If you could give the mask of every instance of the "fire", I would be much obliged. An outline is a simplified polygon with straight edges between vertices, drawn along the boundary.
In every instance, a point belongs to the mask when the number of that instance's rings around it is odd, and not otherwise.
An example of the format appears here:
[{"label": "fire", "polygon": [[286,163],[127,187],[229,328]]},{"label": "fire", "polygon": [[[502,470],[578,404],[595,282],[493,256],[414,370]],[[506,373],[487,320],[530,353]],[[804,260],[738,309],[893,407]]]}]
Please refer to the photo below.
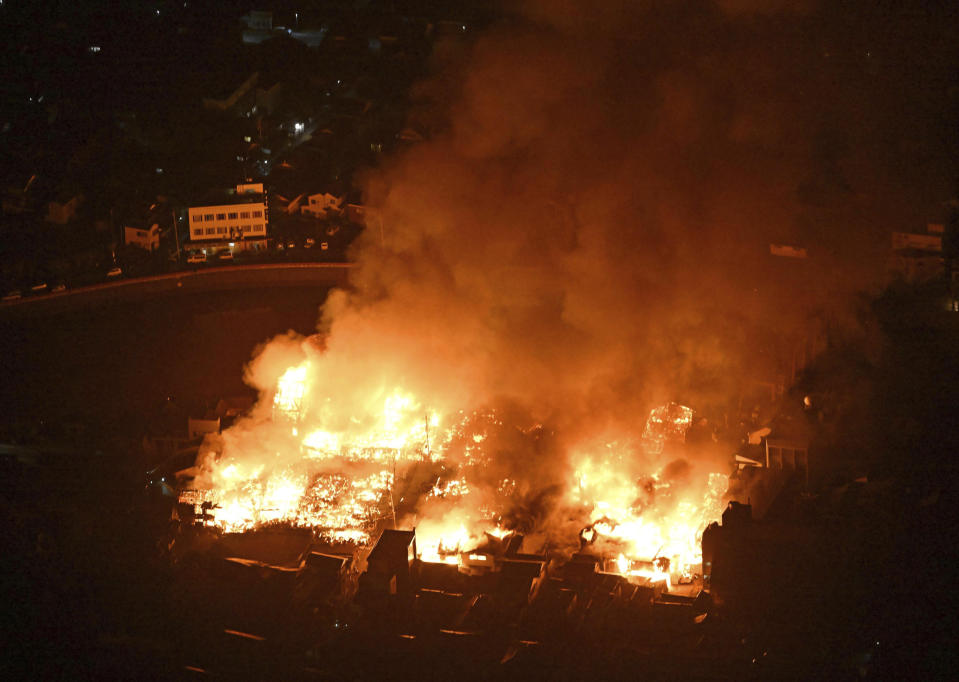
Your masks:
[{"label": "fire", "polygon": [[302,402],[307,386],[307,374],[309,370],[309,365],[305,363],[299,366],[290,368],[279,378],[273,402],[274,410],[294,419],[299,415]]},{"label": "fire", "polygon": [[[665,479],[663,469],[637,479],[628,475],[630,458],[637,455],[632,450],[660,452],[664,439],[655,438],[650,445],[648,434],[662,422],[663,407],[652,412],[646,431],[647,437],[639,447],[617,449],[613,443],[606,447],[602,457],[582,456],[574,475],[575,485],[570,488],[571,502],[589,509],[590,524],[582,536],[584,543],[608,545],[610,550],[618,548],[617,568],[622,575],[636,575],[657,579],[663,575],[663,569],[636,569],[633,564],[637,561],[669,563],[669,574],[688,581],[694,569],[702,563],[701,544],[702,533],[707,525],[721,516],[728,480],[724,474],[709,473],[704,480],[686,480],[679,486]],[[668,428],[675,428],[675,422],[670,422]],[[683,408],[683,419],[688,417]]]},{"label": "fire", "polygon": [[465,523],[460,522],[458,526],[447,523],[441,522],[437,524],[425,524],[417,528],[418,537],[417,546],[419,558],[423,561],[434,563],[458,564],[461,553],[472,548],[476,538],[472,538],[466,528]]},{"label": "fire", "polygon": [[[505,538],[510,532],[500,521],[524,482],[507,476],[490,480],[487,471],[496,454],[490,435],[494,429],[509,429],[496,412],[443,412],[427,409],[415,395],[400,389],[374,391],[362,413],[331,418],[330,400],[317,398],[310,359],[285,370],[277,380],[272,399],[272,418],[261,427],[272,438],[260,437],[240,446],[235,440],[261,431],[225,433],[222,450],[205,453],[200,488],[188,497],[198,507],[213,508],[203,521],[225,532],[240,532],[272,523],[311,528],[317,536],[332,542],[368,544],[378,529],[401,521],[417,529],[417,551],[422,561],[455,564],[485,544]],[[624,441],[585,445],[572,458],[574,469],[564,503],[581,513],[587,523],[580,540],[614,557],[615,570],[627,577],[669,584],[673,578],[686,579],[701,561],[700,542],[704,527],[720,515],[726,486],[725,476],[714,474],[679,485],[667,479],[662,469],[636,476],[639,461],[682,439],[692,420],[693,410],[674,404],[652,410],[639,444]],[[253,457],[236,455],[253,447],[261,453]]]}]

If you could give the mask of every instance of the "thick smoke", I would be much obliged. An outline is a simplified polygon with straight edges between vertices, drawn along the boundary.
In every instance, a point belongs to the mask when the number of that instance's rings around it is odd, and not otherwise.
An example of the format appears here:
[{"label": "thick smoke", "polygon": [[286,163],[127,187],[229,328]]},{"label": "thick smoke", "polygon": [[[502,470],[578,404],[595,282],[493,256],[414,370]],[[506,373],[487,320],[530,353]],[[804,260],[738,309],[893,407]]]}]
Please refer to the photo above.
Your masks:
[{"label": "thick smoke", "polygon": [[[853,164],[858,153],[828,141],[851,107],[838,101],[829,75],[820,74],[823,46],[807,32],[816,25],[802,4],[780,2],[763,12],[756,2],[658,2],[584,3],[532,2],[467,45],[440,45],[434,78],[418,87],[417,120],[429,122],[428,141],[402,152],[363,180],[365,200],[376,219],[353,249],[357,264],[348,290],[334,292],[322,311],[323,352],[306,353],[287,337],[263,350],[250,370],[251,383],[269,393],[284,369],[311,356],[310,418],[338,431],[366,415],[397,387],[442,413],[497,407],[512,421],[496,453],[496,476],[517,476],[516,515],[528,519],[553,514],[555,490],[569,480],[569,458],[586,444],[639,439],[650,407],[674,400],[714,414],[721,412],[751,383],[781,374],[793,344],[807,334],[814,314],[841,314],[849,294],[867,281],[870,251],[863,248],[867,211],[841,177],[844,159]],[[769,243],[804,245],[811,255],[805,262],[771,258]],[[635,447],[631,475],[658,469],[669,461],[651,462]],[[685,482],[702,464],[674,463],[663,474]],[[710,466],[728,454],[702,448]],[[845,224],[846,232],[828,230],[829,220]]]},{"label": "thick smoke", "polygon": [[322,328],[342,378],[366,374],[367,362],[380,375],[444,405],[470,406],[505,397],[523,403],[538,418],[601,426],[606,422],[641,424],[647,407],[673,398],[702,407],[729,399],[745,381],[777,369],[758,356],[761,328],[789,336],[806,323],[818,277],[800,287],[767,276],[769,242],[801,242],[797,190],[809,170],[809,126],[797,110],[788,51],[779,61],[757,60],[758,47],[747,23],[701,4],[622,4],[616,12],[588,13],[592,21],[574,21],[580,5],[569,2],[565,14],[538,5],[479,39],[455,74],[442,73],[449,105],[445,125],[426,143],[404,153],[366,181],[366,199],[378,212],[384,228],[368,230],[355,251],[359,266],[350,291],[333,296],[324,311]]}]

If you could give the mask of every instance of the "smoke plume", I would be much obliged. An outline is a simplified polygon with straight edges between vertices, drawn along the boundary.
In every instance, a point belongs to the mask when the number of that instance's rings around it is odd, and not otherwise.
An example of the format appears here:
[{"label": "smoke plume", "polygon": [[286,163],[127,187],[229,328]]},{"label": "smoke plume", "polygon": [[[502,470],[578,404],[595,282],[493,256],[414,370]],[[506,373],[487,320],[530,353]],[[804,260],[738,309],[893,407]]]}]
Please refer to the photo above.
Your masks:
[{"label": "smoke plume", "polygon": [[[356,266],[348,289],[333,292],[320,315],[321,350],[286,336],[263,349],[250,367],[249,380],[269,399],[282,371],[308,358],[311,383],[305,406],[310,419],[337,433],[362,422],[397,388],[416,397],[423,409],[451,412],[494,408],[504,424],[487,442],[495,463],[488,482],[516,478],[514,527],[555,513],[555,489],[568,485],[571,456],[617,441],[628,455],[630,477],[658,470],[685,485],[702,466],[715,469],[724,454],[702,447],[703,464],[654,461],[636,445],[651,406],[676,401],[706,413],[721,414],[750,383],[781,375],[791,348],[819,313],[840,314],[850,294],[869,280],[870,252],[862,247],[872,213],[863,209],[868,188],[845,180],[864,152],[839,143],[854,104],[833,97],[836,86],[824,68],[823,45],[808,32],[820,20],[806,4],[737,2],[529,2],[470,42],[438,45],[433,77],[416,87],[415,124],[428,125],[427,141],[400,152],[363,179],[364,198],[374,221],[353,247]],[[811,257],[803,261],[770,257],[770,242],[807,247]],[[641,495],[634,505],[656,505]],[[826,227],[841,221],[845,232]]]}]

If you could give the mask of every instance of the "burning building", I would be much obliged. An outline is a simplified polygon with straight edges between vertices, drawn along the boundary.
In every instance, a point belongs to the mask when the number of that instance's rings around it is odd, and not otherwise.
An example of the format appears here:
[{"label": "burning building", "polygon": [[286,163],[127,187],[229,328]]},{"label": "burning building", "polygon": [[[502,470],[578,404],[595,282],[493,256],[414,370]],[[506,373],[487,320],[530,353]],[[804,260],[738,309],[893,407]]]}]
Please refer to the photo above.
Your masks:
[{"label": "burning building", "polygon": [[329,419],[336,409],[326,397],[317,414],[313,364],[324,354],[320,343],[310,339],[301,346],[307,357],[298,365],[286,368],[249,418],[206,442],[199,459],[197,475],[180,497],[200,524],[230,534],[279,525],[310,529],[318,540],[333,546],[367,547],[388,528],[416,528],[415,558],[421,562],[450,565],[467,574],[492,570],[503,539],[518,532],[539,534],[543,543],[567,555],[582,549],[610,559],[608,568],[636,581],[689,582],[700,567],[699,544],[702,531],[722,507],[726,476],[717,472],[695,472],[680,458],[647,472],[642,469],[650,459],[679,456],[694,411],[676,403],[652,409],[638,440],[578,445],[568,457],[571,478],[545,501],[532,480],[520,478],[497,461],[506,446],[534,451],[552,438],[540,424],[521,429],[496,410],[444,414],[424,407],[413,395],[396,390],[382,394],[376,410],[338,422]]}]

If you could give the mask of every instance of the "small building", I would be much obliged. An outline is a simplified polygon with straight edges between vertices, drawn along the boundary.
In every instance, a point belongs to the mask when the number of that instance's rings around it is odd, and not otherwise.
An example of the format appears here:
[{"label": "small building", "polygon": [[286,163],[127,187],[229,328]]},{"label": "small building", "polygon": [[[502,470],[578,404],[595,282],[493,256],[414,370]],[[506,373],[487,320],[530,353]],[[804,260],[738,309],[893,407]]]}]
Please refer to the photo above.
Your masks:
[{"label": "small building", "polygon": [[415,532],[398,530],[385,529],[371,551],[367,559],[367,571],[364,575],[367,584],[377,592],[385,592],[390,594],[411,593],[413,589],[412,570],[416,555]]},{"label": "small building", "polygon": [[321,606],[331,606],[350,596],[351,583],[349,579],[353,559],[348,556],[311,551],[304,558],[299,577],[297,590],[300,600],[314,607]]},{"label": "small building", "polygon": [[796,472],[807,484],[809,476],[808,442],[800,439],[774,438],[767,438],[765,443],[766,449],[766,468],[773,470]]},{"label": "small building", "polygon": [[530,603],[534,600],[547,576],[546,561],[515,559],[505,559],[500,562],[500,569],[496,589],[502,598]]},{"label": "small building", "polygon": [[155,223],[147,228],[124,226],[124,244],[130,246],[135,246],[152,252],[159,249],[160,235],[159,224]]},{"label": "small building", "polygon": [[263,183],[244,183],[236,185],[236,192],[238,195],[257,194],[264,194],[265,192]]},{"label": "small building", "polygon": [[323,218],[341,214],[345,197],[339,197],[329,193],[321,193],[307,196],[307,203],[300,206],[300,212],[305,215],[311,215],[316,218]]}]

